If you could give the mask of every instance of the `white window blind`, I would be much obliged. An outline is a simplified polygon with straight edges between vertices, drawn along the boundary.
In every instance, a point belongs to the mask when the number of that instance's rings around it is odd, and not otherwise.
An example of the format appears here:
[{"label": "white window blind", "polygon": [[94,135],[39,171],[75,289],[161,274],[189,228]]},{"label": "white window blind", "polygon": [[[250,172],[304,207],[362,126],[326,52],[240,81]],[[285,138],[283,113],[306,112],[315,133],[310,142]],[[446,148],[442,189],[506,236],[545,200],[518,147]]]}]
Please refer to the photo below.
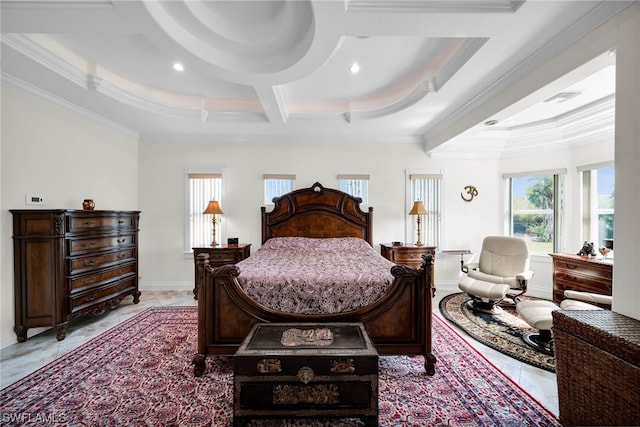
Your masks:
[{"label": "white window blind", "polygon": [[363,204],[368,204],[368,189],[369,175],[343,174],[338,175],[339,190],[349,194],[352,196],[361,198]]},{"label": "white window blind", "polygon": [[[187,173],[188,184],[187,217],[188,221],[187,230],[187,235],[185,252],[191,252],[193,247],[210,246],[212,238],[212,216],[203,214],[210,200],[217,200],[224,212],[224,206],[222,202],[222,182],[223,176],[219,173]],[[217,226],[217,240],[220,241],[219,226],[219,220]]]},{"label": "white window blind", "polygon": [[[410,198],[407,205],[407,213],[411,208],[414,201],[422,201],[428,213],[422,220],[422,241],[428,246],[434,246],[439,247],[441,243],[441,187],[443,175],[439,173],[413,173],[409,175],[410,191],[409,190]],[[409,242],[415,242],[417,235],[417,225],[415,219],[411,218],[412,222],[410,238]]]},{"label": "white window blind", "polygon": [[275,197],[279,197],[289,192],[293,191],[296,175],[292,174],[263,174],[264,184],[264,204],[272,204]]}]

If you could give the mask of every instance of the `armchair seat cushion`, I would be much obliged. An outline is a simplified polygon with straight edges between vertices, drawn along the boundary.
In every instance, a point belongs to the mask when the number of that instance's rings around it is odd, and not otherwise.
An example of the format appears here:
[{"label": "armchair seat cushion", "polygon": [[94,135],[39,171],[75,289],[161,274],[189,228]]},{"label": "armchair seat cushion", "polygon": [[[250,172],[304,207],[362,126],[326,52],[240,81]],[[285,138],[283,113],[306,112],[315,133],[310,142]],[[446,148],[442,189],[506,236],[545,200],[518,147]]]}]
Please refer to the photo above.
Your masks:
[{"label": "armchair seat cushion", "polygon": [[463,277],[459,283],[459,288],[466,293],[488,300],[499,300],[505,297],[510,288],[509,284],[493,283],[475,279],[467,276],[468,277]]},{"label": "armchair seat cushion", "polygon": [[503,277],[485,273],[475,270],[469,270],[467,274],[468,277],[485,282],[493,283],[498,284],[505,284],[512,288],[514,287],[518,287],[518,283],[515,276]]}]

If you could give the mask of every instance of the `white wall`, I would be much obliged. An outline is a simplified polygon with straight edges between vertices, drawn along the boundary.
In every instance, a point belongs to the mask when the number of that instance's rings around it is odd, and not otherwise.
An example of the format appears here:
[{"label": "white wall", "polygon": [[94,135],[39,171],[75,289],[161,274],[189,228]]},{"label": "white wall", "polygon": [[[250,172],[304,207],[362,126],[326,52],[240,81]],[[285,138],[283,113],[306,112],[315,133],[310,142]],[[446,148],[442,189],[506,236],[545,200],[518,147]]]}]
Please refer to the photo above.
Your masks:
[{"label": "white wall", "polygon": [[[226,186],[221,227],[221,242],[228,237],[239,237],[242,242],[252,243],[252,252],[260,246],[260,208],[263,198],[263,173],[293,173],[297,175],[296,188],[308,187],[317,181],[328,187],[337,187],[337,173],[370,173],[370,206],[374,207],[374,244],[395,240],[414,241],[415,235],[405,236],[405,222],[414,220],[405,214],[412,201],[405,200],[405,170],[440,170],[444,172],[443,240],[440,249],[471,249],[477,258],[484,235],[504,233],[504,189],[503,172],[532,171],[556,168],[567,168],[566,193],[567,217],[572,218],[579,214],[580,187],[576,166],[613,159],[613,134],[609,139],[593,144],[561,149],[553,153],[525,153],[517,157],[500,160],[429,159],[418,143],[355,143],[343,144],[324,141],[294,141],[278,143],[224,141],[146,140],[140,141],[140,203],[144,220],[141,236],[142,289],[191,289],[193,285],[193,258],[184,252],[184,231],[185,169],[204,170],[208,168],[224,170]],[[536,273],[529,288],[532,295],[550,298],[552,285],[550,258],[545,255],[532,258],[532,267]],[[436,261],[436,283],[439,288],[456,288],[460,272],[459,265],[460,257],[438,254]],[[577,252],[581,246],[579,221],[567,221],[564,239],[567,252]],[[467,184],[478,187],[479,195],[470,203],[465,203],[459,195]]]},{"label": "white wall", "polygon": [[14,332],[12,216],[8,209],[39,208],[25,205],[25,193],[37,193],[44,196],[45,205],[40,208],[59,208],[80,209],[84,198],[94,198],[97,209],[138,209],[138,146],[137,137],[104,125],[96,120],[34,97],[13,86],[2,84],[1,171],[1,216],[0,309],[0,334],[2,346],[17,342]]},{"label": "white wall", "polygon": [[[405,200],[405,174],[407,169],[429,171],[443,170],[445,174],[444,191],[446,202],[443,227],[446,248],[468,248],[480,235],[499,232],[500,220],[494,217],[498,195],[489,190],[498,185],[496,160],[474,161],[441,161],[428,158],[419,142],[359,143],[345,144],[323,140],[314,141],[302,140],[283,142],[192,141],[142,140],[140,144],[140,203],[144,220],[141,237],[142,289],[193,288],[193,259],[184,253],[184,228],[185,170],[203,171],[208,168],[224,170],[226,194],[222,203],[221,242],[228,237],[239,237],[240,241],[252,244],[252,252],[261,244],[260,214],[263,198],[263,173],[296,173],[296,188],[310,187],[316,180],[327,187],[337,187],[337,173],[357,173],[370,174],[369,205],[374,208],[374,244],[396,240],[414,241],[415,236],[405,236],[405,221],[413,220],[405,214],[412,201]],[[437,269],[437,277],[444,273],[458,277],[459,257],[447,257]],[[476,185],[482,194],[471,203],[464,203],[459,195],[464,185]],[[447,273],[449,261],[455,268]],[[464,228],[458,225],[464,220]]]}]

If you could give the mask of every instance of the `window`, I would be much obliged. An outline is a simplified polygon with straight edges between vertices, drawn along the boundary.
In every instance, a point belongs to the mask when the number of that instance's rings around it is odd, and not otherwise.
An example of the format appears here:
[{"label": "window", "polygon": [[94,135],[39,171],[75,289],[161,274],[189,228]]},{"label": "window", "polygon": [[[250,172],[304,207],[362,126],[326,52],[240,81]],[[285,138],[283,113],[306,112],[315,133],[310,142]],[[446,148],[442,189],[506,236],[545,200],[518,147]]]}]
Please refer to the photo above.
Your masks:
[{"label": "window", "polygon": [[264,204],[272,204],[275,197],[279,197],[289,192],[293,191],[296,176],[288,174],[263,174],[264,184]]},{"label": "window", "polygon": [[369,175],[338,175],[339,190],[349,194],[352,196],[361,198],[363,204],[368,204],[368,189]]},{"label": "window", "polygon": [[578,167],[582,180],[582,197],[583,239],[590,242],[593,242],[596,247],[600,247],[604,246],[603,240],[613,238],[614,232],[614,208],[615,172],[613,164],[609,162],[579,167]]},{"label": "window", "polygon": [[[217,200],[224,211],[224,206],[222,203],[222,174],[216,173],[187,173],[187,220],[185,236],[185,252],[191,252],[193,247],[199,247],[210,246],[212,239],[212,216],[203,214],[210,200]],[[216,240],[221,242],[219,222],[217,223]]]},{"label": "window", "polygon": [[427,246],[434,246],[439,247],[441,244],[441,200],[442,174],[438,173],[409,173],[409,183],[408,200],[406,208],[407,217],[410,221],[408,234],[409,238],[408,242],[416,242],[417,238],[417,222],[415,217],[409,217],[408,213],[412,207],[415,201],[422,201],[428,213],[427,215],[422,218],[422,241]]},{"label": "window", "polygon": [[509,223],[508,229],[509,235],[524,238],[531,253],[537,253],[546,254],[561,251],[559,237],[562,224],[563,185],[566,171],[545,171],[520,174],[505,174],[509,189],[508,193],[509,198],[507,219]]}]

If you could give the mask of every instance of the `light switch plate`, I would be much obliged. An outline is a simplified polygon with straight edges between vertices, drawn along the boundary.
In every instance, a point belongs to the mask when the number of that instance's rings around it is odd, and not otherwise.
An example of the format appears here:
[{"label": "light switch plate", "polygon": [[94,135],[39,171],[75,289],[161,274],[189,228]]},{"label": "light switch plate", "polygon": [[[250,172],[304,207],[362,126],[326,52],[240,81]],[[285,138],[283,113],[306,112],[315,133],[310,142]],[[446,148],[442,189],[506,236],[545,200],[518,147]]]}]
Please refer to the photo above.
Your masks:
[{"label": "light switch plate", "polygon": [[26,194],[25,197],[25,204],[28,205],[44,205],[44,198],[42,195],[36,194]]}]

